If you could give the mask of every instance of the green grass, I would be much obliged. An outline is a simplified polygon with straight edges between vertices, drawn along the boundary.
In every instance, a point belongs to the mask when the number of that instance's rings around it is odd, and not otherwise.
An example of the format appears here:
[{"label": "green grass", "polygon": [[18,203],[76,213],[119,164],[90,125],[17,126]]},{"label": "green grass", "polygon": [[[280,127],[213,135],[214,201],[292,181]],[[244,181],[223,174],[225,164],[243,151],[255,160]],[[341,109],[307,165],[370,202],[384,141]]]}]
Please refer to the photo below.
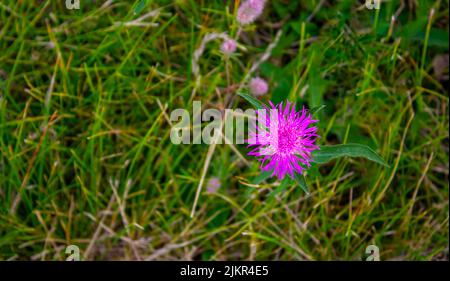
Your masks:
[{"label": "green grass", "polygon": [[[448,170],[448,58],[445,77],[440,76],[432,60],[448,53],[449,1],[410,1],[402,8],[398,0],[383,2],[380,11],[364,9],[362,1],[326,1],[313,13],[320,1],[272,1],[255,25],[242,33],[239,42],[243,48],[229,60],[229,83],[217,42],[208,45],[200,61],[201,83],[193,95],[195,80],[191,73],[191,57],[205,34],[216,31],[236,34],[234,1],[115,1],[109,6],[100,8],[104,1],[81,1],[81,10],[66,10],[63,1],[10,1],[0,2],[0,260],[66,260],[65,247],[72,244],[80,247],[83,259],[310,260],[362,260],[367,245],[374,244],[380,248],[381,259],[419,260],[448,259]],[[309,107],[326,106],[319,115],[320,145],[357,142],[370,146],[390,164],[388,168],[360,158],[342,158],[311,170],[306,177],[310,192],[309,197],[296,185],[270,179],[253,185],[260,172],[258,162],[247,154],[245,145],[235,145],[249,165],[228,145],[216,145],[207,166],[206,178],[219,177],[223,185],[216,194],[207,194],[203,185],[194,218],[190,214],[209,149],[208,145],[173,145],[170,140],[170,126],[165,115],[177,108],[192,110],[192,100],[201,100],[204,108],[224,108],[226,100],[237,93],[226,90],[227,86],[240,83],[250,66],[273,40],[279,28],[284,33],[269,59],[256,72],[270,81],[270,94],[262,100],[278,102],[287,99]],[[120,25],[159,8],[161,13],[144,21],[150,24],[144,27]],[[251,108],[243,98],[236,97],[234,107]],[[391,16],[399,11],[395,25],[390,28]],[[432,7],[436,10],[430,22],[428,15]]]}]

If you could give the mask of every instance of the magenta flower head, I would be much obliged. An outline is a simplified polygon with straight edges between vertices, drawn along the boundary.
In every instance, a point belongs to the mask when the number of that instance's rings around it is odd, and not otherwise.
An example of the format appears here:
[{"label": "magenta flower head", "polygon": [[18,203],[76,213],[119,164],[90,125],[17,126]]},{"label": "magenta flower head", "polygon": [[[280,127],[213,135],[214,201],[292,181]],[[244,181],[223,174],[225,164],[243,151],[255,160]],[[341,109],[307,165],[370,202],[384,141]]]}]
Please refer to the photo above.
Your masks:
[{"label": "magenta flower head", "polygon": [[257,17],[261,15],[264,9],[265,1],[266,0],[245,0],[241,5],[238,10],[237,15],[237,21],[242,25],[246,25],[252,23]]},{"label": "magenta flower head", "polygon": [[267,93],[268,91],[268,86],[267,82],[263,79],[259,77],[256,77],[250,80],[249,86],[251,93],[256,96],[261,96]]},{"label": "magenta flower head", "polygon": [[248,141],[250,147],[256,147],[247,155],[252,155],[258,157],[261,163],[261,167],[263,171],[273,171],[271,176],[276,176],[280,179],[282,179],[288,174],[292,179],[295,173],[302,173],[305,167],[309,167],[312,160],[311,152],[320,148],[315,143],[317,136],[317,127],[311,126],[319,120],[313,120],[311,114],[309,114],[305,108],[298,112],[295,109],[295,105],[288,102],[284,105],[282,102],[276,106],[270,101],[270,109],[258,110],[257,115],[258,119],[258,123],[254,131],[250,133]]},{"label": "magenta flower head", "polygon": [[227,56],[228,56],[235,52],[236,50],[237,44],[235,40],[231,39],[225,39],[222,44],[221,47],[221,52]]}]

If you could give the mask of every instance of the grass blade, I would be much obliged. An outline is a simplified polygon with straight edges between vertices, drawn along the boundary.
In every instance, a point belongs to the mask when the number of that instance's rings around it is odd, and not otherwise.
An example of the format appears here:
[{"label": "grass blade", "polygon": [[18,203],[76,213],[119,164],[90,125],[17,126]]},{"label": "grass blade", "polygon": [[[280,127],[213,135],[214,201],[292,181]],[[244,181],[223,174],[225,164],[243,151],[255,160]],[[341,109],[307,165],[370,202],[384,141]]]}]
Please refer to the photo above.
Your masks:
[{"label": "grass blade", "polygon": [[326,107],[326,105],[319,105],[321,106],[314,107],[311,109],[309,111],[310,114],[313,115],[316,113],[320,112],[322,109]]},{"label": "grass blade", "polygon": [[310,195],[309,189],[307,185],[306,180],[303,174],[295,173],[294,178],[294,179],[303,191],[308,195]]},{"label": "grass blade", "polygon": [[242,97],[251,104],[257,109],[264,109],[265,107],[265,105],[260,101],[253,96],[247,93],[244,93],[242,92],[237,94]]},{"label": "grass blade", "polygon": [[259,184],[263,182],[263,181],[267,179],[272,175],[272,171],[262,171],[259,175],[254,178],[252,182],[254,184]]}]

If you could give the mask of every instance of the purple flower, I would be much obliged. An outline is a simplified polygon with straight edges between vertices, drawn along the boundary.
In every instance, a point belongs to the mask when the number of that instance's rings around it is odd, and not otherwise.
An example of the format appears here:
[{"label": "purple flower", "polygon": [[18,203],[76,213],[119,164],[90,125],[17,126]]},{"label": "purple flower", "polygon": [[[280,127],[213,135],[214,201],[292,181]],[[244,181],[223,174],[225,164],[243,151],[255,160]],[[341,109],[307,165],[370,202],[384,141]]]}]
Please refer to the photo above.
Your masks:
[{"label": "purple flower", "polygon": [[258,157],[263,171],[273,171],[271,176],[276,175],[279,179],[283,179],[287,173],[292,179],[295,173],[302,173],[305,167],[310,167],[310,162],[312,161],[311,152],[320,148],[315,143],[317,136],[317,127],[311,125],[319,121],[312,118],[305,108],[298,112],[295,109],[295,105],[288,102],[284,105],[281,103],[276,106],[270,101],[270,107],[257,113],[259,122],[254,131],[250,132],[250,136],[248,140],[249,146],[257,146],[247,155],[252,155]]},{"label": "purple flower", "polygon": [[207,186],[207,193],[211,194],[216,193],[221,186],[221,184],[219,179],[220,178],[214,177],[210,179],[209,179],[206,186]]},{"label": "purple flower", "polygon": [[237,44],[235,40],[231,39],[228,39],[224,40],[221,46],[221,52],[227,56],[228,56],[235,52]]},{"label": "purple flower", "polygon": [[251,23],[259,16],[260,16],[263,11],[265,3],[265,0],[245,0],[240,6],[237,13],[237,21],[242,25],[246,25]]},{"label": "purple flower", "polygon": [[268,85],[266,81],[263,79],[259,77],[257,77],[252,79],[251,80],[249,84],[249,85],[251,93],[256,96],[261,96],[267,93],[268,89]]}]

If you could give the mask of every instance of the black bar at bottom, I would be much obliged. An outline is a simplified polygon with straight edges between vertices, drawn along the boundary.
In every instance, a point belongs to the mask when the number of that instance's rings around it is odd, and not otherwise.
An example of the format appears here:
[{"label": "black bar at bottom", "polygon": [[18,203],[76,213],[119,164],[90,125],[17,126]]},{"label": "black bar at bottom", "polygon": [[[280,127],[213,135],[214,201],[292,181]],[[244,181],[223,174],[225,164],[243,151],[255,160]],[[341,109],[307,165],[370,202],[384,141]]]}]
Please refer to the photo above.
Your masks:
[{"label": "black bar at bottom", "polygon": [[430,279],[434,276],[440,276],[447,272],[448,262],[317,262],[264,262],[189,262],[185,261],[169,262],[125,262],[121,261],[109,262],[29,262],[16,261],[12,262],[0,262],[0,280],[8,280],[3,278],[8,275],[15,278],[25,275],[44,280],[82,280],[88,277],[97,276],[105,280],[110,278],[128,281],[143,280],[269,280],[307,280],[311,278],[316,279],[322,277],[383,281],[389,277],[394,277],[394,273],[401,274],[403,280],[410,277]]}]

